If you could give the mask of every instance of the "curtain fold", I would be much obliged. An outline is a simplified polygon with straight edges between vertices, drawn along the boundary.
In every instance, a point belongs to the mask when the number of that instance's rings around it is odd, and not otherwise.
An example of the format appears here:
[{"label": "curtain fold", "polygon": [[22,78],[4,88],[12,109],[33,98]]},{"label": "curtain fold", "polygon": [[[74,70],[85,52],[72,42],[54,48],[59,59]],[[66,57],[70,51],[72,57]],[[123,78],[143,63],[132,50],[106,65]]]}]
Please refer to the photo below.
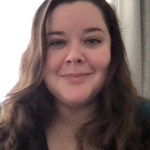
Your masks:
[{"label": "curtain fold", "polygon": [[150,98],[150,0],[141,0],[141,13],[142,11],[141,18],[141,26],[142,34],[142,38],[141,42],[142,42],[143,62],[143,92],[142,90],[143,95]]},{"label": "curtain fold", "polygon": [[150,98],[150,0],[112,0],[112,5],[114,5],[117,12],[120,23],[122,34],[125,45],[127,51],[127,55],[132,76],[133,82],[138,91],[140,95],[146,97],[146,98]]}]

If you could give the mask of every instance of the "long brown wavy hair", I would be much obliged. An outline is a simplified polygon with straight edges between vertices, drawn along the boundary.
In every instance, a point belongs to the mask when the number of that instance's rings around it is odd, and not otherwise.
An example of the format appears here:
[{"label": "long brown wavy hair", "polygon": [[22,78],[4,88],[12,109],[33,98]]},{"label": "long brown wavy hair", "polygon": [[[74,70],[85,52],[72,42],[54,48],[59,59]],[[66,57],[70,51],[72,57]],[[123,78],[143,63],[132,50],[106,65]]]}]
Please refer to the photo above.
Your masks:
[{"label": "long brown wavy hair", "polygon": [[[45,86],[43,79],[43,69],[45,65],[47,44],[46,39],[45,23],[48,14],[52,12],[57,6],[63,3],[72,3],[78,1],[78,0],[45,0],[37,10],[33,21],[31,38],[28,46],[22,57],[19,80],[7,96],[6,100],[3,102],[0,114],[0,150],[39,150],[40,137],[43,130],[52,122],[55,115],[55,110],[54,99],[52,95]],[[107,77],[103,88],[96,97],[98,97],[96,115],[93,119],[81,126],[81,128],[77,131],[76,136],[78,143],[78,149],[83,150],[90,146],[97,150],[103,149],[104,150],[142,150],[146,150],[147,141],[143,142],[142,137],[142,129],[135,120],[137,119],[136,103],[137,96],[136,91],[132,83],[131,78],[126,59],[126,54],[119,27],[118,20],[114,11],[108,3],[104,0],[80,0],[90,2],[97,6],[101,10],[111,37],[111,61]]]}]

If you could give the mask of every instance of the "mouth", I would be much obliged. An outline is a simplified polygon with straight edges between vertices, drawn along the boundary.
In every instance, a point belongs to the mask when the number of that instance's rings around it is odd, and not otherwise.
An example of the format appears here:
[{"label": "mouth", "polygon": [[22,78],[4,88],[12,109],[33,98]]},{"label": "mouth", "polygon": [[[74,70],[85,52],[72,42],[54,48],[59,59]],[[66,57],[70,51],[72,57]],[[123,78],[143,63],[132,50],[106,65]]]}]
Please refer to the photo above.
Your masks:
[{"label": "mouth", "polygon": [[87,76],[91,74],[92,73],[71,73],[62,75],[64,77],[76,77]]},{"label": "mouth", "polygon": [[85,81],[92,73],[69,73],[71,74],[66,74],[61,76],[66,80],[71,83],[80,83]]}]

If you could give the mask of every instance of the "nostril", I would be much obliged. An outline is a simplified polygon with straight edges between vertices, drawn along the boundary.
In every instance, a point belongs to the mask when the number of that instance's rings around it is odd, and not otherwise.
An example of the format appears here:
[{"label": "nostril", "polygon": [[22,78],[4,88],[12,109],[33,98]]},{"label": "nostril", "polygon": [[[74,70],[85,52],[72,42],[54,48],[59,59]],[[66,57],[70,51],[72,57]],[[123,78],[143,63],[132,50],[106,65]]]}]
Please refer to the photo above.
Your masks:
[{"label": "nostril", "polygon": [[68,60],[67,62],[68,64],[72,63],[72,61]]},{"label": "nostril", "polygon": [[83,54],[82,56],[80,53],[70,53],[70,54],[66,56],[65,61],[67,64],[75,64],[76,63],[81,64],[85,62],[85,58]]},{"label": "nostril", "polygon": [[75,63],[81,63],[85,62],[81,59],[75,59],[77,60],[73,59],[75,60],[68,60],[67,62],[68,64]]},{"label": "nostril", "polygon": [[76,62],[81,63],[83,61],[80,59]]}]

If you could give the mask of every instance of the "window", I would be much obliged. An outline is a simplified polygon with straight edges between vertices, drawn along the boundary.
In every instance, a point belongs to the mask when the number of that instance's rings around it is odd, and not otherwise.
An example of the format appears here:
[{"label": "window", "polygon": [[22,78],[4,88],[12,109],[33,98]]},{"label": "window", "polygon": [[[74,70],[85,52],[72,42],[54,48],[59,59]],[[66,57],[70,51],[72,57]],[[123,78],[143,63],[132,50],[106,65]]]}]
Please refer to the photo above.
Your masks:
[{"label": "window", "polygon": [[18,79],[18,73],[20,60],[22,52],[25,50],[30,36],[30,32],[32,20],[34,14],[37,8],[43,0],[27,0],[23,1],[19,0],[15,0],[13,1],[1,1],[0,8],[0,101],[2,101],[7,92],[11,89]]}]

